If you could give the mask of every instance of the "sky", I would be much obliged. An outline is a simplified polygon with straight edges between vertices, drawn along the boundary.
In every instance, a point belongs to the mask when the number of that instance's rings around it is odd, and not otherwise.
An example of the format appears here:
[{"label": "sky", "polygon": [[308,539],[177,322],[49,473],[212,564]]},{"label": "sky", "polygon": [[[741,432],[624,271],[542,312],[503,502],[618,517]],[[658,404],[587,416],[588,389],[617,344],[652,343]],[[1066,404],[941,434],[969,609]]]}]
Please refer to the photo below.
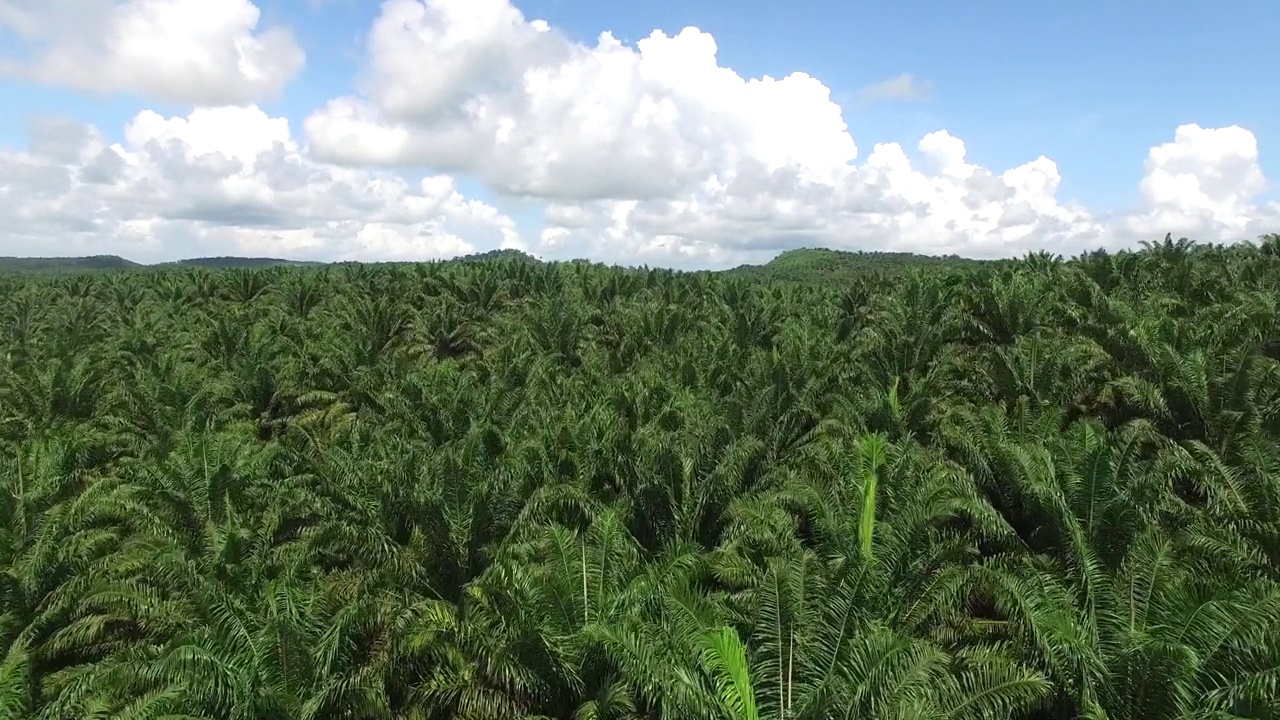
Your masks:
[{"label": "sky", "polygon": [[1079,0],[1073,3],[804,0],[656,0],[644,3],[545,0],[0,0],[0,255],[53,256],[117,254],[142,263],[219,254],[326,260],[425,260],[511,247],[548,259],[582,258],[629,265],[714,269],[767,260],[787,249],[815,247],[1000,257],[1134,247],[1169,233],[1205,242],[1239,242],[1280,230],[1280,194],[1266,179],[1280,174],[1280,106],[1271,89],[1280,49],[1268,31],[1280,26],[1280,4],[1258,0]]}]

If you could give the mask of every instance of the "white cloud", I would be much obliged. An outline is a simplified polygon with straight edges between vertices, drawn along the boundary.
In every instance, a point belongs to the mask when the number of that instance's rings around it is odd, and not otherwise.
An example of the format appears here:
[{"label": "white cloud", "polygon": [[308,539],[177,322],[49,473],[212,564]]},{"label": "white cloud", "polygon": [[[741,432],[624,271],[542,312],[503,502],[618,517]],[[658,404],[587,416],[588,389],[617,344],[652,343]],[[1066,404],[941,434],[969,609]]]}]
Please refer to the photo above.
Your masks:
[{"label": "white cloud", "polygon": [[124,144],[107,144],[98,130],[72,121],[47,119],[33,126],[30,152],[0,151],[0,204],[13,210],[0,216],[0,254],[34,255],[119,254],[143,262],[206,255],[286,256],[333,260],[430,259],[468,253],[479,247],[524,247],[513,222],[486,203],[464,198],[449,177],[433,176],[413,185],[394,175],[328,166],[307,159],[291,136],[287,122],[251,106],[195,110],[186,117],[166,118],[148,110],[138,114],[126,127]]},{"label": "white cloud", "polygon": [[903,251],[983,257],[1016,256],[1038,248],[1069,256],[1088,249],[1132,247],[1170,233],[1204,242],[1247,240],[1280,227],[1280,205],[1258,201],[1267,185],[1259,167],[1254,135],[1239,128],[1209,129],[1187,124],[1178,128],[1173,141],[1151,149],[1141,184],[1144,199],[1139,207],[1101,214],[1056,197],[1061,179],[1056,164],[1045,156],[998,174],[967,162],[964,142],[942,130],[925,136],[916,147],[922,159],[914,164],[898,144],[877,144],[866,161],[835,184],[805,183],[784,171],[741,173],[728,183],[710,182],[675,199],[557,204],[548,213],[549,228],[542,234],[543,248],[548,254],[587,255],[619,262],[723,267],[766,260],[779,251],[808,245],[854,250]]},{"label": "white cloud", "polygon": [[[1270,211],[1253,204],[1263,185],[1252,136],[1242,130],[1203,131],[1180,128],[1173,144],[1154,150],[1143,182],[1145,205],[1119,214],[1099,215],[1057,196],[1061,178],[1056,164],[1045,156],[1001,172],[970,164],[963,141],[942,130],[921,139],[914,162],[898,144],[878,144],[859,165],[857,146],[827,86],[804,74],[749,80],[718,64],[714,38],[693,27],[672,36],[657,31],[629,48],[605,32],[593,46],[574,42],[541,21],[529,21],[505,0],[387,0],[368,37],[369,57],[360,82],[361,95],[337,98],[305,120],[305,131],[315,154],[350,165],[427,165],[444,171],[473,174],[502,193],[549,200],[542,248],[560,256],[584,255],[624,262],[727,265],[803,245],[1005,256],[1040,247],[1069,255],[1089,247],[1116,247],[1185,227],[1209,239],[1254,227],[1243,220]],[[929,87],[907,73],[865,91],[879,99],[920,97]]]},{"label": "white cloud", "polygon": [[933,94],[933,85],[927,81],[921,81],[917,79],[910,73],[903,73],[895,77],[869,85],[859,92],[858,99],[865,104],[890,101],[906,101],[910,102],[928,100]]},{"label": "white cloud", "polygon": [[1266,230],[1261,224],[1266,221],[1276,222],[1277,207],[1259,208],[1257,199],[1268,185],[1260,167],[1256,137],[1246,129],[1236,126],[1215,129],[1189,124],[1178,127],[1173,141],[1152,148],[1149,152],[1141,185],[1146,212],[1128,219],[1127,227],[1136,232],[1154,234],[1164,232],[1162,228],[1175,227],[1188,236],[1221,238],[1261,233]]},{"label": "white cloud", "polygon": [[131,92],[156,99],[194,105],[242,104],[274,95],[302,68],[306,57],[289,30],[278,27],[258,29],[260,10],[247,0],[0,0],[0,32],[8,28],[33,47],[28,58],[0,58],[0,72],[41,82],[95,92]]},{"label": "white cloud", "polygon": [[586,205],[557,205],[549,214],[550,227],[543,236],[548,252],[589,255],[620,261],[658,263],[664,255],[677,264],[729,266],[768,257],[780,250],[805,246],[959,254],[981,257],[1016,255],[1033,246],[1069,254],[1085,246],[1098,244],[1107,231],[1084,208],[1055,199],[1059,178],[1055,164],[1044,157],[996,176],[982,168],[966,163],[964,143],[943,131],[926,136],[918,146],[932,172],[915,167],[897,144],[876,144],[866,162],[833,184],[809,182],[799,179],[793,170],[746,167],[726,183],[715,179],[678,199],[597,202]]},{"label": "white cloud", "polygon": [[305,130],[315,152],[331,160],[355,164],[429,165],[445,171],[474,173],[500,192],[552,199],[652,198],[669,196],[696,186],[710,174],[723,173],[748,160],[774,168],[797,166],[804,177],[829,177],[856,156],[857,148],[827,87],[805,74],[747,80],[717,63],[715,39],[693,27],[670,37],[657,31],[630,48],[605,32],[593,47],[574,43],[540,21],[529,22],[505,0],[388,0],[369,34],[369,61],[360,83],[364,96],[338,98],[306,120]]}]

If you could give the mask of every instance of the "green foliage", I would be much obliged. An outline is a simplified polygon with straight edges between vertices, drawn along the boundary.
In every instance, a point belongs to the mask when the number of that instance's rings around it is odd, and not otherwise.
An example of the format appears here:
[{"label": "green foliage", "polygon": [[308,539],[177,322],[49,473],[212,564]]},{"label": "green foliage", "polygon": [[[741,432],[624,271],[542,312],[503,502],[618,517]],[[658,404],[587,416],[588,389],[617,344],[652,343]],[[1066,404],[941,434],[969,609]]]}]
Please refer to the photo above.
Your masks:
[{"label": "green foliage", "polygon": [[131,269],[144,267],[140,265],[116,256],[93,256],[89,257],[58,257],[46,258],[0,257],[0,273],[25,272],[64,273],[76,273]]},{"label": "green foliage", "polygon": [[3,275],[0,284],[0,718],[396,719],[801,720],[856,718],[967,720],[1278,718],[1280,686],[1280,259],[1274,245],[1204,246],[1167,239],[1135,252],[988,262],[800,251],[756,269],[697,274],[537,261],[511,252],[447,263],[290,267],[222,259],[147,272]]},{"label": "green foliage", "polygon": [[93,273],[109,271],[142,270],[154,268],[171,268],[194,267],[213,269],[250,268],[257,269],[284,266],[304,267],[321,265],[323,263],[266,258],[220,257],[188,259],[149,266],[133,262],[117,256],[92,256],[88,257],[58,257],[46,258],[0,257],[0,273],[53,273],[66,274]]},{"label": "green foliage", "polygon": [[983,261],[953,256],[931,256],[897,252],[850,252],[816,248],[785,251],[764,266],[743,265],[726,272],[730,275],[747,279],[806,284],[819,284],[833,287],[856,281],[869,275],[894,275],[913,270],[945,270],[960,271],[1007,265],[1009,261]]},{"label": "green foliage", "polygon": [[187,259],[161,264],[156,267],[168,267],[172,266],[185,267],[199,267],[211,269],[222,269],[243,268],[256,269],[280,266],[292,266],[301,267],[321,265],[323,263],[269,258],[220,257],[209,257]]}]

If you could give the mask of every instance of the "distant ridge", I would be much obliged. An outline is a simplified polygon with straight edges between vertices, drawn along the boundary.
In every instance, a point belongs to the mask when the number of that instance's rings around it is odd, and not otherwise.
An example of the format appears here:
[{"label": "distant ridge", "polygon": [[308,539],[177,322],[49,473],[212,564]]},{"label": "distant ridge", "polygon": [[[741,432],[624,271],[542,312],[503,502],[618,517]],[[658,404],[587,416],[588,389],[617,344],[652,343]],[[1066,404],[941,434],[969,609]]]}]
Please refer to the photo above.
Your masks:
[{"label": "distant ridge", "polygon": [[[343,265],[356,263],[344,262],[327,263],[318,261],[291,260],[278,258],[228,256],[192,258],[153,264],[137,263],[115,255],[79,257],[10,257],[0,256],[0,272],[41,272],[68,273],[196,267],[214,270],[229,269],[257,269],[273,267],[318,267],[328,265]],[[498,249],[450,259],[441,262],[480,262],[498,260],[516,260],[540,265],[542,260],[521,251],[512,249]]]},{"label": "distant ridge", "polygon": [[445,262],[475,262],[495,260],[517,260],[534,264],[543,264],[542,260],[522,251],[508,248],[509,249],[497,249],[480,253],[475,253],[444,261]]},{"label": "distant ridge", "polygon": [[320,266],[326,263],[310,261],[298,261],[274,258],[226,257],[208,257],[187,259],[150,265],[138,263],[113,255],[102,256],[33,258],[29,257],[0,257],[0,272],[65,273],[102,272],[189,267],[199,267],[213,269],[247,268],[252,269],[282,266]]},{"label": "distant ridge", "polygon": [[[844,276],[872,270],[892,271],[912,267],[978,267],[999,264],[999,260],[978,260],[954,256],[934,256],[895,252],[853,252],[816,248],[806,248],[786,251],[764,265],[743,265],[724,271],[710,271],[734,276],[757,277],[789,281],[837,280]],[[313,267],[354,264],[349,262],[334,263],[234,256],[192,258],[150,265],[138,263],[113,255],[41,258],[0,257],[0,272],[39,273],[86,273],[191,267],[214,270],[233,269],[260,269],[274,267]],[[540,265],[544,261],[516,249],[498,249],[440,261],[444,263],[468,263],[494,261],[517,261]],[[568,262],[597,264],[583,259]]]},{"label": "distant ridge", "polygon": [[298,266],[302,267],[323,265],[327,263],[315,261],[300,261],[272,258],[258,258],[226,256],[222,257],[208,257],[187,259],[158,264],[150,267],[169,267],[178,266],[201,267],[213,269],[247,268],[251,269],[280,266]]},{"label": "distant ridge", "polygon": [[58,257],[47,258],[19,257],[0,257],[0,271],[50,272],[65,271],[73,272],[90,271],[105,271],[143,268],[147,266],[113,255],[64,258]]},{"label": "distant ridge", "polygon": [[742,265],[722,272],[731,276],[765,279],[788,282],[836,282],[872,271],[885,272],[899,272],[913,268],[973,269],[1001,265],[1009,260],[980,260],[953,255],[937,256],[900,252],[855,252],[816,248],[803,248],[785,251],[764,265]]}]

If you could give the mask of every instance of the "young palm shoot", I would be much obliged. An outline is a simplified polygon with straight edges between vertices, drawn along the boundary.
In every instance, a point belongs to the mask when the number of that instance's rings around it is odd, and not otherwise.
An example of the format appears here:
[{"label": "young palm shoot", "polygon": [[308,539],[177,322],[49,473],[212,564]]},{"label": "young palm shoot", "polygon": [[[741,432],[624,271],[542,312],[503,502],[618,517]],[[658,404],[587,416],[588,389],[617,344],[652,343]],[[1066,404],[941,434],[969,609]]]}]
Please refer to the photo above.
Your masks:
[{"label": "young palm shoot", "polygon": [[859,470],[863,487],[861,514],[859,525],[860,548],[864,559],[869,563],[874,559],[873,544],[876,519],[876,505],[878,474],[885,461],[886,455],[887,441],[881,434],[866,435],[858,442],[860,453]]},{"label": "young palm shoot", "polygon": [[724,718],[728,720],[760,720],[754,692],[749,674],[745,647],[733,627],[724,626],[708,631],[703,639],[700,660],[704,670],[715,683]]}]

